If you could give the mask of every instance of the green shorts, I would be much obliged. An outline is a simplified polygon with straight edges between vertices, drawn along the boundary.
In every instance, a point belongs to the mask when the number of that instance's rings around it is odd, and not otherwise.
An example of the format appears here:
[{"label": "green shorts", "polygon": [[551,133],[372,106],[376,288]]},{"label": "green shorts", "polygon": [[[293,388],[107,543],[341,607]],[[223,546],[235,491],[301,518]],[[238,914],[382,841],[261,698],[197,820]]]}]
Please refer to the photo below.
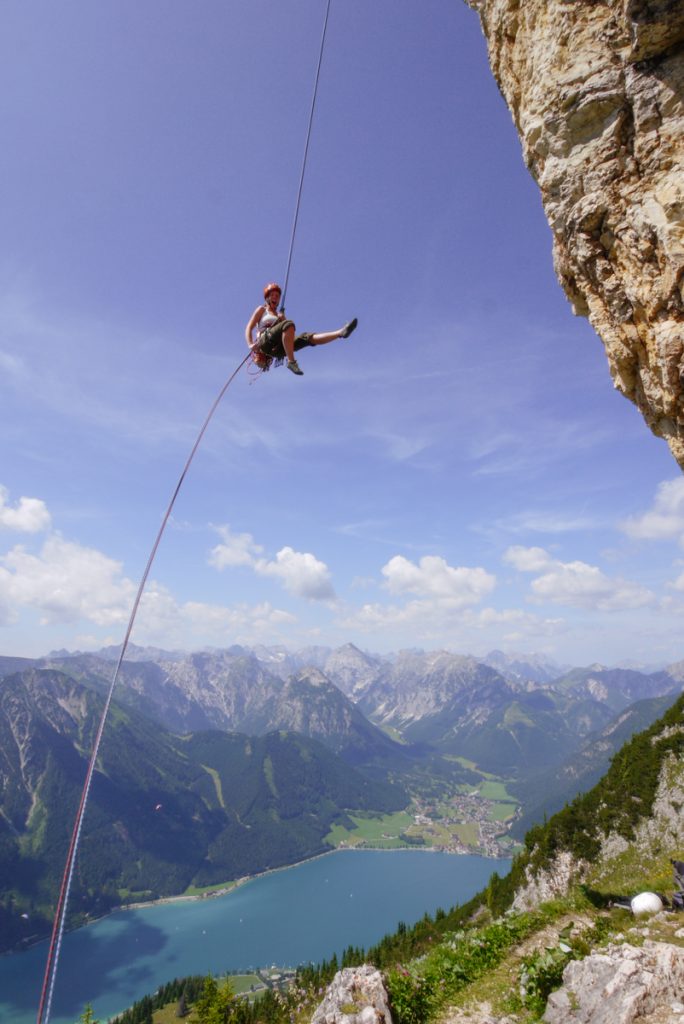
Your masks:
[{"label": "green shorts", "polygon": [[[282,360],[286,355],[283,344],[282,336],[287,327],[295,327],[291,320],[283,320],[278,322],[264,332],[259,348],[267,355]],[[294,350],[297,351],[313,345],[312,334],[304,333],[296,337],[294,343]]]}]

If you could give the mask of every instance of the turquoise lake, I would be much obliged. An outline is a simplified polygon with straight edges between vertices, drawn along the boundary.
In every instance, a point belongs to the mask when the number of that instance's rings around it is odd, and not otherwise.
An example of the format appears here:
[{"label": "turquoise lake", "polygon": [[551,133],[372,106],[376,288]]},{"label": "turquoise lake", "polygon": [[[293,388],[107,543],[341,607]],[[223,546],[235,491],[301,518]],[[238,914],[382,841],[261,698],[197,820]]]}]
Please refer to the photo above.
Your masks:
[{"label": "turquoise lake", "polygon": [[[92,1003],[96,1016],[104,1021],[173,977],[202,973],[220,973],[269,965],[290,966],[339,954],[350,944],[367,948],[402,921],[411,924],[428,912],[462,903],[484,886],[494,871],[505,875],[511,861],[416,851],[342,851],[252,880],[231,893],[214,899],[158,905],[120,912],[65,936],[51,1015],[51,1024],[74,1024],[86,1003]],[[25,952],[0,957],[0,1020],[5,1024],[34,1024],[47,946],[43,943]]]}]

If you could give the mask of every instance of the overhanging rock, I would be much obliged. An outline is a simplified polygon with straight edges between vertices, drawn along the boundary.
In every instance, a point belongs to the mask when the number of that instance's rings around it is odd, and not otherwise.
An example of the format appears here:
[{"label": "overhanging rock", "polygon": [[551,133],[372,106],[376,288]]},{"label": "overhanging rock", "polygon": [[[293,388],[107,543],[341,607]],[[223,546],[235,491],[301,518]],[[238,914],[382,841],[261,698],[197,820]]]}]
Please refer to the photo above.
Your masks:
[{"label": "overhanging rock", "polygon": [[637,404],[652,432],[666,439],[680,466],[684,467],[684,4],[679,0],[603,0],[589,3],[566,0],[467,0],[479,14],[487,41],[491,67],[514,118],[529,169],[540,186],[545,211],[553,233],[555,270],[577,314],[586,315],[603,341],[615,387]]}]

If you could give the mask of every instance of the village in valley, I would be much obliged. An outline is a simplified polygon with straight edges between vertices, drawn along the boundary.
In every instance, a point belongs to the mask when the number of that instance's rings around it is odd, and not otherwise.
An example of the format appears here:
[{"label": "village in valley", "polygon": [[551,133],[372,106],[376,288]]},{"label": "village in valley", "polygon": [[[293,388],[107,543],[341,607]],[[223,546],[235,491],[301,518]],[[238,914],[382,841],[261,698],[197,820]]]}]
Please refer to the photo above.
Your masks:
[{"label": "village in valley", "polygon": [[410,808],[406,811],[382,816],[351,815],[356,827],[352,830],[336,826],[326,838],[339,848],[376,849],[407,848],[425,848],[458,854],[468,854],[499,858],[511,857],[519,846],[509,832],[519,813],[519,804],[508,793],[502,780],[489,776],[477,787],[461,787],[461,791],[444,798],[429,800],[415,795]]}]

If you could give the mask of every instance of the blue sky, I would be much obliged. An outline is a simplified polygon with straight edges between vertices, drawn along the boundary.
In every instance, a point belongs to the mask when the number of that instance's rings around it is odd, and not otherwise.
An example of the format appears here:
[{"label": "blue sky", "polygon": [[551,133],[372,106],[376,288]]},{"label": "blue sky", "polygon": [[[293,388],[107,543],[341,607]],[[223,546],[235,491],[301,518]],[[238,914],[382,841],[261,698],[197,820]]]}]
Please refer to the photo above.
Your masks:
[{"label": "blue sky", "polygon": [[[613,390],[601,344],[586,321],[575,318],[553,274],[550,233],[507,109],[492,79],[477,16],[459,0],[333,0],[286,312],[302,330],[329,330],[358,315],[360,327],[350,339],[301,353],[302,379],[280,369],[255,379],[242,372],[218,410],[180,495],[152,573],[132,640],[176,649],[251,643],[355,643],[374,652],[424,646],[482,655],[491,648],[545,652],[566,663],[666,663],[680,659],[684,584],[684,481],[664,442],[651,436],[635,409]],[[164,511],[200,425],[220,388],[244,354],[244,328],[266,282],[284,275],[325,1],[85,0],[5,0],[0,48],[0,410],[3,444],[0,466],[0,652],[33,657],[55,648],[88,649],[121,641],[135,590]]]}]

